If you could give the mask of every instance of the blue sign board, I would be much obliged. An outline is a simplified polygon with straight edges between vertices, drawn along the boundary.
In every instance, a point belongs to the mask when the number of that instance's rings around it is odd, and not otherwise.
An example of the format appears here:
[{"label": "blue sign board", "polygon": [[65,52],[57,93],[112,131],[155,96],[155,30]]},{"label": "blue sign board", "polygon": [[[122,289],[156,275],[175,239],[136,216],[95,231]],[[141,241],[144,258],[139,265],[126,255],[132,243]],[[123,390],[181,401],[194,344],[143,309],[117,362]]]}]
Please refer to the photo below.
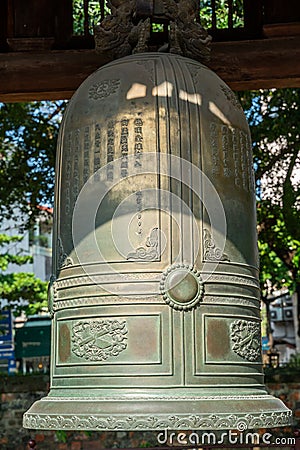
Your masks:
[{"label": "blue sign board", "polygon": [[3,356],[14,350],[13,337],[13,324],[12,315],[10,310],[5,310],[7,311],[0,311],[0,358],[6,358],[9,356]]},{"label": "blue sign board", "polygon": [[5,351],[4,352],[1,348],[0,355],[0,359],[13,359],[15,358],[15,354],[13,350]]},{"label": "blue sign board", "polygon": [[10,310],[6,310],[4,311],[0,311],[0,343],[6,342],[8,341],[12,342],[13,339],[12,334],[13,326],[12,315]]},{"label": "blue sign board", "polygon": [[13,329],[13,321],[12,314],[10,310],[6,310],[4,311],[0,311],[0,365],[2,373],[3,369],[8,375],[12,375],[16,373],[16,366],[14,346]]},{"label": "blue sign board", "polygon": [[270,348],[269,337],[267,336],[263,336],[262,339],[262,350],[264,351],[268,351]]},{"label": "blue sign board", "polygon": [[14,358],[12,359],[10,359],[8,363],[8,374],[11,375],[15,374],[17,370],[16,367],[16,362]]}]

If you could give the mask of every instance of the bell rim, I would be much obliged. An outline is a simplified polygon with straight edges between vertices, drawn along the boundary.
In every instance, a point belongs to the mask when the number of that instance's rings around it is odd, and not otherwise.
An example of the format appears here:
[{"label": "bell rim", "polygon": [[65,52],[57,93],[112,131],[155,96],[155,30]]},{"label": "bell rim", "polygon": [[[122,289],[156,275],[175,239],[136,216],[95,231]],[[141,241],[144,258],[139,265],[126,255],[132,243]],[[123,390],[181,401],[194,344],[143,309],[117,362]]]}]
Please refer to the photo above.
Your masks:
[{"label": "bell rim", "polygon": [[[213,396],[185,398],[175,398],[167,400],[159,397],[147,399],[147,407],[148,411],[146,414],[144,399],[138,401],[138,397],[129,399],[120,397],[113,400],[108,397],[97,398],[93,397],[46,397],[34,403],[30,409],[23,417],[23,427],[31,429],[105,431],[139,431],[182,430],[237,430],[242,431],[255,429],[280,427],[292,425],[292,411],[285,406],[282,401],[270,395],[251,395]],[[144,405],[142,413],[140,405]],[[203,412],[204,408],[208,412]]]}]

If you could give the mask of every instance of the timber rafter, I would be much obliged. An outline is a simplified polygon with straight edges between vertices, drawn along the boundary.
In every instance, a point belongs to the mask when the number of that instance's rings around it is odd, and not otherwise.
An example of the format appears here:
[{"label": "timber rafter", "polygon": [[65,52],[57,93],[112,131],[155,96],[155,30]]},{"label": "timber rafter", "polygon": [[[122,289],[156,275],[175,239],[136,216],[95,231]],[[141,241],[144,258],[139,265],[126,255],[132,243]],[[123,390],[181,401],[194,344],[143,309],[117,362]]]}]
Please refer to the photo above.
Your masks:
[{"label": "timber rafter", "polygon": [[[13,52],[0,54],[0,101],[5,102],[66,99],[70,98],[79,85],[94,71],[109,61],[109,57],[101,57],[92,50],[57,50],[39,53]],[[285,37],[280,37],[265,39],[228,42],[217,42],[212,44],[212,58],[208,66],[212,69],[234,90],[248,90],[266,88],[300,87],[300,35]]]}]

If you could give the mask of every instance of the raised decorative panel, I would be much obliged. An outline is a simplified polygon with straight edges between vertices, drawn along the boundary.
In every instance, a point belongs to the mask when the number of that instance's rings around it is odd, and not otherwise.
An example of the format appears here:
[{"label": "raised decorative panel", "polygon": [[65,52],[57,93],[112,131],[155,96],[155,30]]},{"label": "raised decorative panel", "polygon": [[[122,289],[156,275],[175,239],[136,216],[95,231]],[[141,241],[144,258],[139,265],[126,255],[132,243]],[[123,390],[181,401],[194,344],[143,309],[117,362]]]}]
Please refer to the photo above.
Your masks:
[{"label": "raised decorative panel", "polygon": [[109,316],[87,317],[82,319],[64,320],[58,322],[57,330],[58,334],[58,340],[62,345],[66,345],[64,341],[66,335],[68,334],[68,351],[64,351],[64,356],[60,357],[62,351],[58,351],[57,360],[57,366],[66,365],[103,365],[128,364],[132,365],[141,364],[162,364],[161,315],[143,315],[135,316]]},{"label": "raised decorative panel", "polygon": [[223,365],[241,363],[250,364],[248,363],[261,364],[261,353],[260,320],[256,318],[232,316],[221,316],[206,315],[204,319],[205,351],[205,364],[221,364]]},{"label": "raised decorative panel", "polygon": [[[142,377],[157,377],[157,384],[160,377],[170,377],[173,383],[180,383],[181,376],[179,368],[182,352],[180,342],[181,338],[181,321],[179,317],[174,316],[174,311],[168,305],[144,305],[132,304],[132,305],[92,307],[83,308],[79,317],[78,310],[66,310],[58,312],[58,318],[54,332],[56,344],[55,359],[53,363],[53,379],[61,380],[67,377],[71,379],[80,375],[81,379],[91,379],[91,383],[98,385],[100,378],[102,384],[106,385],[126,376],[129,384],[135,383],[134,379]],[[178,329],[180,333],[173,336],[174,327]],[[111,380],[112,375],[115,379]]]},{"label": "raised decorative panel", "polygon": [[185,342],[190,351],[186,353],[186,385],[208,386],[215,385],[224,386],[237,383],[243,385],[253,384],[261,382],[262,378],[261,374],[260,325],[259,310],[253,308],[251,316],[244,316],[242,308],[232,305],[221,306],[221,300],[219,304],[205,304],[185,316]]}]

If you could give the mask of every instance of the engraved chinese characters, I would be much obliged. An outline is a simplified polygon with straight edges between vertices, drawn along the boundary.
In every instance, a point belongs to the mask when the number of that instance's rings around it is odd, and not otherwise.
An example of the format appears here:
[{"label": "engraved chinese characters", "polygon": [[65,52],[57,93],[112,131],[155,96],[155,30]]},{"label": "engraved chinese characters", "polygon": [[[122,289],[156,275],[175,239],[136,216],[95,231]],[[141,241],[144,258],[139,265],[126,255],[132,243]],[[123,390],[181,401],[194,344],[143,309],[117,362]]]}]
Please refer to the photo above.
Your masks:
[{"label": "engraved chinese characters", "polygon": [[241,130],[212,122],[210,125],[211,145],[213,162],[212,174],[216,176],[223,174],[223,176],[228,178],[233,177],[236,186],[248,191],[254,191],[254,178],[252,164],[252,157],[251,146],[248,133]]},{"label": "engraved chinese characters", "polygon": [[24,418],[24,425],[30,428],[157,430],[167,427],[201,429],[284,425],[290,422],[290,412],[280,401],[267,394],[263,385],[260,344],[260,298],[256,238],[255,198],[250,135],[244,115],[233,93],[215,74],[197,62],[175,55],[156,53],[135,55],[109,64],[90,76],[78,90],[70,102],[62,126],[57,160],[54,274],[49,291],[49,307],[53,316],[51,387],[49,395],[33,405]]}]

